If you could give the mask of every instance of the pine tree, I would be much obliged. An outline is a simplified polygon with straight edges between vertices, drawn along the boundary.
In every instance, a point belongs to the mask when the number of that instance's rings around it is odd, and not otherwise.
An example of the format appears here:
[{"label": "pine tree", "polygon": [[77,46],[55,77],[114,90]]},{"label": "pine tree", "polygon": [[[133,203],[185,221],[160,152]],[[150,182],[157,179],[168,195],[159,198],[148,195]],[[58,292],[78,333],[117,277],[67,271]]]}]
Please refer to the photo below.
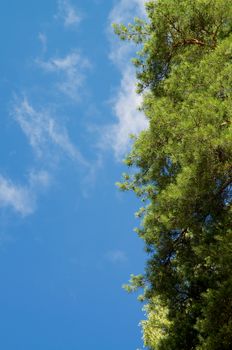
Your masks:
[{"label": "pine tree", "polygon": [[148,259],[144,276],[134,276],[128,290],[143,287],[143,297],[146,302],[147,320],[142,321],[144,343],[148,348],[156,350],[228,350],[232,348],[232,207],[232,67],[232,2],[227,0],[160,0],[146,2],[147,20],[136,19],[132,25],[115,25],[115,30],[122,40],[131,40],[138,44],[141,48],[133,62],[137,68],[138,92],[143,94],[143,102],[142,109],[149,121],[149,127],[136,138],[132,149],[125,162],[130,169],[119,186],[123,190],[132,190],[142,199],[143,206],[136,215],[141,218],[141,226],[136,230],[145,243]]}]

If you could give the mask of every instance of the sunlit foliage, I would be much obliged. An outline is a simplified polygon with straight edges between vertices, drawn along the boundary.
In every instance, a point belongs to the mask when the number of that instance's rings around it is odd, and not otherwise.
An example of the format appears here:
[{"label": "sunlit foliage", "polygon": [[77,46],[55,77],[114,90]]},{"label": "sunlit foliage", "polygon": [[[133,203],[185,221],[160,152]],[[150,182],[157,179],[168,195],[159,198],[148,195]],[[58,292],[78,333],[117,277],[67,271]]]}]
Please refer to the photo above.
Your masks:
[{"label": "sunlit foliage", "polygon": [[143,206],[136,215],[141,218],[141,225],[137,230],[140,237],[144,240],[148,254],[145,276],[134,277],[130,289],[134,290],[137,286],[144,289],[144,298],[147,302],[146,310],[147,320],[142,322],[145,345],[154,350],[217,350],[232,349],[232,280],[231,276],[232,262],[232,124],[232,3],[227,0],[161,0],[146,2],[147,20],[135,19],[134,24],[124,25],[115,25],[115,32],[124,40],[133,40],[141,48],[133,62],[137,68],[138,91],[144,95],[142,109],[149,122],[149,128],[141,133],[135,141],[133,148],[125,161],[130,169],[119,186],[124,190],[132,190],[142,199]]}]

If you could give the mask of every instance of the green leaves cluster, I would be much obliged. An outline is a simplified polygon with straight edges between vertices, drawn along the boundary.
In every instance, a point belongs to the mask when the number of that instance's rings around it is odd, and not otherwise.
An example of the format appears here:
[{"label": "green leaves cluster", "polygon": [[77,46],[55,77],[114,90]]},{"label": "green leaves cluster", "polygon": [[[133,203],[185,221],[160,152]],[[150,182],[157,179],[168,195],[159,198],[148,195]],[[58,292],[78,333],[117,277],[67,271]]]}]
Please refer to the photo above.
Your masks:
[{"label": "green leaves cluster", "polygon": [[126,164],[133,169],[132,175],[125,174],[121,189],[134,191],[142,200],[144,205],[138,213],[142,223],[137,233],[145,242],[149,256],[143,282],[144,296],[147,300],[147,320],[142,322],[145,345],[154,350],[217,350],[232,349],[232,280],[231,276],[232,256],[232,127],[232,3],[226,0],[160,0],[147,2],[147,22],[136,19],[135,24],[116,26],[116,31],[123,40],[133,40],[143,46],[134,62],[137,67],[138,89],[144,95],[143,110],[149,121],[149,128],[140,134],[126,160]]}]

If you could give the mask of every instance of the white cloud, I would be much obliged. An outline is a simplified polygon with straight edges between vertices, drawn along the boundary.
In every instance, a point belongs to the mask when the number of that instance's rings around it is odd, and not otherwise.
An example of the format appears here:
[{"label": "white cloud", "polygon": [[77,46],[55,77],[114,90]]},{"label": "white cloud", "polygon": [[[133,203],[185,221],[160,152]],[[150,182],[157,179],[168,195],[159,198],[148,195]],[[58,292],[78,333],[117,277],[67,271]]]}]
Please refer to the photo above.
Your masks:
[{"label": "white cloud", "polygon": [[130,66],[130,61],[131,57],[135,50],[135,46],[131,43],[125,42],[118,42],[117,38],[115,36],[113,40],[111,38],[111,50],[109,54],[110,59],[119,70],[121,73]]},{"label": "white cloud", "polygon": [[[142,101],[142,97],[136,93],[136,83],[135,72],[130,62],[130,58],[135,51],[134,45],[120,41],[115,36],[112,40],[112,31],[110,35],[110,58],[118,68],[122,76],[120,86],[117,93],[116,98],[113,103],[113,110],[118,122],[114,124],[110,125],[105,128],[104,140],[102,141],[104,145],[113,149],[116,159],[120,160],[123,156],[130,148],[131,140],[129,136],[131,134],[137,135],[141,131],[148,127],[148,123],[145,117],[138,109]],[[136,16],[144,16],[145,12],[144,4],[146,0],[120,0],[113,8],[109,16],[110,25],[113,23],[127,23],[132,20]]]},{"label": "white cloud", "polygon": [[110,14],[109,18],[111,23],[113,22],[116,23],[126,23],[129,21],[133,20],[134,17],[139,16],[141,16],[140,17],[145,15],[145,6],[144,6],[147,1],[148,0],[119,0],[113,8]]},{"label": "white cloud", "polygon": [[106,258],[106,259],[110,261],[112,263],[116,264],[121,263],[125,263],[128,259],[128,258],[125,252],[121,250],[113,250],[108,252],[107,251]]},{"label": "white cloud", "polygon": [[31,214],[34,211],[35,207],[35,199],[30,190],[26,187],[14,184],[12,181],[0,175],[0,206],[3,207],[10,207],[14,209],[14,210],[24,216]]},{"label": "white cloud", "polygon": [[81,56],[78,52],[74,51],[69,54],[63,57],[57,57],[49,59],[48,61],[36,60],[36,63],[45,71],[49,73],[53,73],[57,74],[58,80],[56,84],[58,90],[74,100],[78,100],[80,97],[80,88],[82,87],[84,80],[84,76],[83,72],[85,69],[90,67],[89,61]]},{"label": "white cloud", "polygon": [[58,159],[62,153],[73,160],[83,164],[87,164],[80,152],[71,141],[66,129],[58,124],[56,119],[50,115],[49,110],[35,110],[25,97],[19,104],[15,104],[13,114],[15,119],[28,139],[30,144],[38,157],[42,158]]},{"label": "white cloud", "polygon": [[12,209],[23,216],[27,216],[31,214],[35,211],[37,198],[40,192],[47,188],[51,183],[51,177],[49,173],[43,170],[37,171],[33,170],[29,172],[28,181],[27,185],[22,185],[14,183],[11,179],[5,177],[0,174],[0,208],[7,207]]},{"label": "white cloud", "polygon": [[65,27],[73,27],[77,26],[80,22],[81,21],[81,17],[79,13],[78,15],[76,8],[67,0],[59,0],[58,3],[58,12],[56,16],[54,16],[58,19],[61,19],[63,22]]},{"label": "white cloud", "polygon": [[130,145],[130,140],[129,135],[132,134],[137,135],[140,131],[145,129],[148,125],[147,121],[142,113],[137,109],[141,103],[141,96],[136,93],[136,81],[134,73],[132,67],[127,66],[123,74],[120,87],[116,98],[113,107],[114,113],[117,119],[117,123],[106,127],[104,137],[104,141],[107,146],[111,145],[113,149],[116,159],[120,160],[125,153],[127,152]]},{"label": "white cloud", "polygon": [[109,15],[109,27],[108,25],[109,38],[111,47],[109,56],[116,66],[122,71],[125,66],[128,66],[130,59],[132,53],[134,53],[135,49],[134,45],[130,43],[119,40],[116,35],[112,34],[112,23],[120,24],[121,23],[126,24],[133,21],[134,17],[145,17],[145,8],[144,3],[145,5],[146,0],[122,0],[117,2],[111,11]]}]

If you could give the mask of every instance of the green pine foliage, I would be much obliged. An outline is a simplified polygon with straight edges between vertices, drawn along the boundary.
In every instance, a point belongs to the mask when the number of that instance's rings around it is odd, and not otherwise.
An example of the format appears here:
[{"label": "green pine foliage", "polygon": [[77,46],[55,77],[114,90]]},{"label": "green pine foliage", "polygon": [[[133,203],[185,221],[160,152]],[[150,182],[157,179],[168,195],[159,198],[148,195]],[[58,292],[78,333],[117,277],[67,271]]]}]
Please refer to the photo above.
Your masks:
[{"label": "green pine foliage", "polygon": [[232,257],[232,113],[232,2],[227,0],[160,0],[146,2],[147,20],[136,19],[132,25],[115,25],[115,32],[124,40],[132,40],[142,48],[133,62],[137,68],[138,84],[138,91],[143,94],[143,111],[149,121],[149,128],[141,133],[135,141],[132,150],[124,162],[132,169],[128,174],[124,174],[124,181],[119,185],[122,190],[132,190],[142,199],[143,207],[136,213],[141,220],[141,226],[136,230],[145,243],[148,259],[144,276],[133,276],[131,285],[126,287],[131,291],[138,287],[144,290],[141,300],[147,300],[145,310],[147,318],[142,324],[144,343],[148,348],[155,350],[232,350]]}]

